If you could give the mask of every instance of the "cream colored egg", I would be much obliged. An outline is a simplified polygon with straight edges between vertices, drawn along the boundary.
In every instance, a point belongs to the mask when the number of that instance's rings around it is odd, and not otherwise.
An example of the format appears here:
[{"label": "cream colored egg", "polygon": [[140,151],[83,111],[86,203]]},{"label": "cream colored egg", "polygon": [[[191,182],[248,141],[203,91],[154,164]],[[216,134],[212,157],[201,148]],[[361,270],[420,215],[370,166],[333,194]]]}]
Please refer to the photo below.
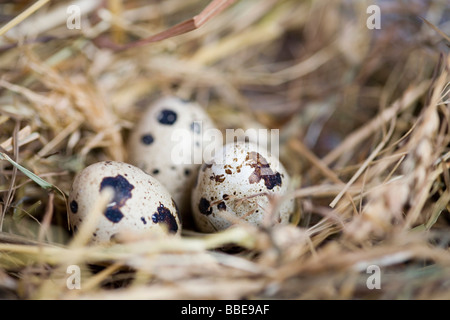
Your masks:
[{"label": "cream colored egg", "polygon": [[164,97],[155,102],[145,111],[137,125],[132,132],[129,141],[129,162],[149,173],[160,181],[172,195],[184,217],[190,210],[190,192],[199,168],[202,162],[204,148],[212,143],[220,147],[223,142],[216,139],[211,139],[205,134],[216,128],[205,110],[199,104],[182,100],[176,97]]},{"label": "cream colored egg", "polygon": [[[195,222],[199,230],[205,232],[212,232],[228,228],[234,222],[227,217],[237,218],[258,226],[262,224],[270,209],[269,197],[276,195],[281,196],[287,193],[289,185],[289,176],[282,164],[265,149],[252,143],[237,142],[225,145],[221,152],[203,164],[199,172],[197,182],[192,194],[192,209]],[[279,223],[288,223],[295,208],[294,199],[281,202],[275,221]]]},{"label": "cream colored egg", "polygon": [[92,243],[102,243],[109,242],[111,238],[122,232],[131,232],[135,234],[150,232],[165,235],[181,235],[181,226],[177,208],[171,196],[164,186],[154,178],[140,169],[128,163],[109,161],[105,161],[90,165],[77,174],[71,188],[69,198],[69,217],[71,226],[76,230],[87,218],[98,201],[102,190],[110,187],[113,191],[113,196],[102,215],[92,236]]}]

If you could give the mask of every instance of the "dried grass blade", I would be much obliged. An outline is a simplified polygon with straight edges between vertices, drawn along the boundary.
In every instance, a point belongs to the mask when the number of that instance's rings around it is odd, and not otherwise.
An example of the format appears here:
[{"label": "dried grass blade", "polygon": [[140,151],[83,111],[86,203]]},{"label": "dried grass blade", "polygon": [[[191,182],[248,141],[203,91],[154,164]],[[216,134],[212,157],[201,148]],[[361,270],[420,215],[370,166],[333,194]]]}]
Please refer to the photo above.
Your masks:
[{"label": "dried grass blade", "polygon": [[235,2],[237,0],[213,0],[208,6],[197,15],[190,19],[184,21],[168,29],[147,38],[121,46],[113,43],[107,40],[102,41],[101,45],[119,51],[137,47],[171,38],[197,29],[203,25],[209,20],[220,13]]},{"label": "dried grass blade", "polygon": [[217,15],[228,7],[232,5],[236,0],[214,0],[198,15],[193,18],[193,20],[195,23],[195,27],[198,28],[202,26],[205,23],[212,18]]},{"label": "dried grass blade", "polygon": [[432,23],[430,22],[425,18],[421,16],[418,17],[423,21],[430,27],[434,30],[444,39],[448,42],[448,45],[450,45],[450,37],[441,30],[436,26]]},{"label": "dried grass blade", "polygon": [[78,230],[77,234],[69,245],[69,248],[76,248],[85,245],[89,240],[97,225],[102,213],[105,209],[107,205],[111,200],[114,193],[114,189],[106,188],[100,193],[100,195],[94,206],[91,208],[89,213],[87,216],[88,218],[84,220],[84,222]]},{"label": "dried grass blade", "polygon": [[323,158],[323,162],[328,165],[330,164],[348,150],[353,148],[358,144],[368,137],[385,123],[389,121],[400,112],[406,109],[419,99],[429,88],[430,84],[430,80],[425,80],[417,86],[406,91],[403,96],[394,102],[391,107],[383,111],[380,115],[376,117],[370,122],[351,134],[337,147],[326,156]]},{"label": "dried grass blade", "polygon": [[31,15],[37,11],[51,0],[38,0],[38,1],[34,3],[34,4],[17,16],[12,20],[0,29],[0,36],[1,36],[14,27],[26,19]]},{"label": "dried grass blade", "polygon": [[347,191],[350,186],[355,182],[368,166],[384,147],[390,138],[395,128],[395,117],[392,121],[392,124],[389,131],[385,137],[382,141],[374,150],[364,162],[342,190],[330,204],[331,209],[332,207],[333,209],[342,197]]}]

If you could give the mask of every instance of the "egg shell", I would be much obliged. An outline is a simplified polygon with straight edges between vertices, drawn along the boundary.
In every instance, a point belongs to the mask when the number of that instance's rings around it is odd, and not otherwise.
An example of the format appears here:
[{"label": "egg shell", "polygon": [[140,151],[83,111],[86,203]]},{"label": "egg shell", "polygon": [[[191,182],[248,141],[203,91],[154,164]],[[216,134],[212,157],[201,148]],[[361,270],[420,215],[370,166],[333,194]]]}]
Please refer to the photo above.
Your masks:
[{"label": "egg shell", "polygon": [[[199,231],[206,232],[212,232],[228,228],[232,224],[221,212],[227,212],[254,225],[260,226],[269,209],[269,198],[264,194],[275,195],[283,195],[288,191],[289,183],[289,176],[282,164],[265,149],[253,143],[238,142],[225,145],[220,153],[203,164],[199,172],[195,188],[192,193],[192,208],[194,220]],[[281,202],[276,223],[288,223],[295,208],[294,199]]]},{"label": "egg shell", "polygon": [[113,189],[114,195],[100,219],[92,237],[92,243],[102,243],[110,241],[117,233],[124,232],[151,232],[161,235],[181,235],[181,224],[177,208],[170,194],[160,182],[140,169],[128,163],[109,161],[104,161],[90,165],[78,173],[73,182],[69,197],[69,220],[72,227],[76,230],[81,223],[85,220],[100,197],[100,193],[104,188],[109,187]]},{"label": "egg shell", "polygon": [[[149,106],[132,132],[130,136],[128,148],[129,162],[142,169],[156,178],[164,185],[171,194],[181,211],[184,219],[190,212],[190,193],[199,168],[202,162],[202,156],[204,148],[210,142],[203,133],[210,129],[215,129],[215,125],[202,107],[197,103],[183,100],[172,96],[161,98]],[[214,144],[221,148],[223,142],[214,140]],[[178,152],[181,145],[190,150]]]}]

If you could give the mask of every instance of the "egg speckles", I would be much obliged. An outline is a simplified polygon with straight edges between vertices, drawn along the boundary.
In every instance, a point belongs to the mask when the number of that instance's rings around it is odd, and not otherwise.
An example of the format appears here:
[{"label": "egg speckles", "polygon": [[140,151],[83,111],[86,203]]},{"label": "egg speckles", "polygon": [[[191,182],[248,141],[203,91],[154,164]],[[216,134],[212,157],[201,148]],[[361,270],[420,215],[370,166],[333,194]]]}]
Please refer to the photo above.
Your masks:
[{"label": "egg speckles", "polygon": [[161,234],[172,234],[179,235],[181,231],[178,210],[168,191],[154,178],[140,169],[127,163],[108,161],[94,163],[81,171],[75,178],[69,196],[69,216],[71,225],[75,229],[80,225],[90,212],[99,198],[101,192],[106,188],[112,188],[113,196],[103,213],[92,237],[92,243],[99,243],[107,242],[119,232],[145,232],[149,231]]},{"label": "egg speckles", "polygon": [[[196,186],[192,194],[192,207],[194,219],[199,230],[205,232],[212,232],[225,229],[232,224],[221,212],[230,214],[255,225],[261,225],[269,207],[269,200],[268,195],[282,195],[287,192],[289,184],[289,176],[281,163],[264,149],[252,143],[239,142],[228,144],[222,148],[222,153],[212,158],[203,164],[199,172]],[[277,222],[287,223],[295,208],[294,200],[287,200],[280,204]]]},{"label": "egg speckles", "polygon": [[[171,194],[182,212],[190,212],[190,191],[193,187],[196,175],[201,163],[201,158],[204,146],[209,143],[203,133],[215,127],[212,121],[202,107],[194,102],[185,101],[175,97],[165,97],[154,102],[144,113],[130,136],[128,148],[129,154],[129,162],[154,176],[164,185]],[[195,161],[195,155],[200,155],[200,161]],[[177,152],[182,146],[182,152]]]},{"label": "egg speckles", "polygon": [[254,168],[254,172],[252,172],[248,179],[250,184],[258,183],[261,179],[264,180],[264,184],[267,189],[271,190],[277,186],[282,186],[282,181],[280,172],[275,172],[271,169],[269,164],[265,158],[257,152],[253,151],[248,152],[245,160],[249,162],[250,167]]},{"label": "egg speckles", "polygon": [[140,139],[141,139],[142,144],[147,145],[151,145],[153,143],[154,139],[152,135],[150,134],[143,134]]},{"label": "egg speckles", "polygon": [[115,223],[119,222],[123,218],[123,214],[120,209],[125,205],[126,201],[132,197],[131,192],[135,187],[125,178],[119,174],[114,177],[106,177],[102,179],[99,190],[100,191],[107,187],[111,187],[113,189],[114,195],[112,200],[110,204],[106,209],[104,214],[106,218]]},{"label": "egg speckles", "polygon": [[168,109],[162,109],[158,114],[157,119],[160,124],[165,125],[172,125],[176,122],[177,118],[178,117],[176,112],[172,110]]}]

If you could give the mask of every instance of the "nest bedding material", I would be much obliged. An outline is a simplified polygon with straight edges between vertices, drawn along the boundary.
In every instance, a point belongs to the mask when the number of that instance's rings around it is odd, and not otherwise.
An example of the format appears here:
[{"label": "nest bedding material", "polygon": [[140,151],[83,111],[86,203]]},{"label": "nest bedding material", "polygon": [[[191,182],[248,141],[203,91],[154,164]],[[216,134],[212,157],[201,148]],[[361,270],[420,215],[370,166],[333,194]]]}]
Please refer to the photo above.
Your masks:
[{"label": "nest bedding material", "polygon": [[[199,28],[165,40],[121,50],[106,44],[126,45],[153,36],[197,15],[210,2],[194,0],[184,1],[73,1],[81,11],[80,29],[68,29],[68,2],[36,1],[36,7],[15,26],[0,37],[0,193],[0,297],[11,299],[274,299],[450,299],[449,199],[450,42],[450,9],[446,0],[382,1],[353,1],[243,0],[234,2]],[[223,232],[205,235],[186,227],[180,239],[124,237],[108,247],[87,245],[92,224],[74,234],[68,228],[66,198],[75,174],[91,163],[103,160],[125,161],[128,134],[150,102],[168,93],[200,102],[220,129],[261,127],[280,129],[280,159],[293,178],[291,196],[297,200],[300,213],[291,224],[260,228],[240,224]],[[34,1],[0,1],[2,26],[33,6]],[[72,290],[67,283],[69,266],[80,267],[81,290]],[[368,28],[370,4],[380,7],[381,28]],[[379,288],[371,277],[380,270]],[[27,175],[17,165],[29,170]]]}]

